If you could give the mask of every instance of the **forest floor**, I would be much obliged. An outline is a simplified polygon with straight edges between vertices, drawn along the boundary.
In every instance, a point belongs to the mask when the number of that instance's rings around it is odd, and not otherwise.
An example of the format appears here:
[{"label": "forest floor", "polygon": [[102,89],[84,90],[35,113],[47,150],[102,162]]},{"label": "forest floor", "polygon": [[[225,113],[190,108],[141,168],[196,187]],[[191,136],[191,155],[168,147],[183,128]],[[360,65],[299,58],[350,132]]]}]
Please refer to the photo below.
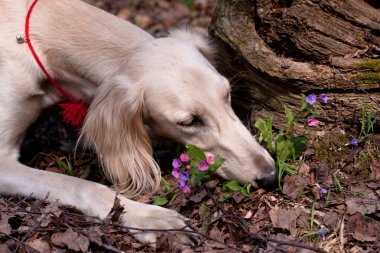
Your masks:
[{"label": "forest floor", "polygon": [[[163,170],[163,177],[171,186],[173,193],[165,207],[173,209],[190,219],[189,224],[196,232],[199,240],[192,246],[182,245],[171,232],[163,233],[158,240],[156,249],[140,243],[131,236],[126,228],[111,220],[117,220],[117,213],[111,213],[112,219],[102,220],[84,215],[73,208],[30,198],[0,196],[0,252],[225,252],[380,252],[380,135],[371,134],[356,147],[348,144],[352,138],[360,136],[360,121],[357,129],[339,122],[324,125],[323,121],[319,126],[310,128],[306,124],[302,135],[307,136],[307,148],[296,163],[297,173],[293,175],[285,174],[281,184],[282,189],[250,189],[247,197],[239,187],[228,186],[224,180],[214,177],[201,186],[193,186],[191,194],[183,194],[176,186],[175,178],[171,174],[171,161],[176,155],[174,146],[157,143],[155,149],[157,157]],[[76,141],[75,131],[62,124],[56,107],[47,111],[30,130],[23,145],[22,158],[24,163],[45,170],[74,176],[110,185],[100,170],[97,158],[92,152],[78,153],[74,161],[72,152]],[[207,35],[207,27],[211,20],[212,13],[216,0],[179,1],[159,1],[87,0],[94,4],[122,18],[129,20],[157,36],[166,35],[168,28],[190,26]],[[154,195],[141,195],[135,200],[151,204],[155,196],[167,196],[168,191],[164,187]]]}]

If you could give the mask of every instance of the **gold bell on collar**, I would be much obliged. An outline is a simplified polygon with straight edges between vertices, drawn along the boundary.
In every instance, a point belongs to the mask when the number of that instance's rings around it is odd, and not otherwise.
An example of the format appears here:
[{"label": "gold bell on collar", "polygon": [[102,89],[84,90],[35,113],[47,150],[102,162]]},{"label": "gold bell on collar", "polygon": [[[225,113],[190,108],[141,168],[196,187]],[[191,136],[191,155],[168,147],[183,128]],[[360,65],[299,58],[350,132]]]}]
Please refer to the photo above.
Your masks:
[{"label": "gold bell on collar", "polygon": [[18,44],[21,44],[26,43],[27,40],[26,39],[24,35],[19,34],[19,35],[16,36],[16,40]]}]

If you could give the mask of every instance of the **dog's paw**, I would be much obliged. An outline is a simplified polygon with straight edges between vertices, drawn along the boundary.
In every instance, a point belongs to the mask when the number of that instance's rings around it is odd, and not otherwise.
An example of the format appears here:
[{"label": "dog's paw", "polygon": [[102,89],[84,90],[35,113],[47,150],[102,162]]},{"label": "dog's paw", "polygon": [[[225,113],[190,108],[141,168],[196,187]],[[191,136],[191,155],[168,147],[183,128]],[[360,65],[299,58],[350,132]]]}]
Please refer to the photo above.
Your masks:
[{"label": "dog's paw", "polygon": [[165,233],[166,230],[181,230],[184,232],[178,231],[171,231],[182,244],[193,245],[193,234],[188,232],[192,230],[186,226],[186,218],[175,211],[157,206],[140,203],[122,198],[121,203],[124,207],[124,212],[121,217],[124,225],[130,228],[137,228],[130,230],[134,237],[139,241],[155,247],[157,238],[160,234]]}]

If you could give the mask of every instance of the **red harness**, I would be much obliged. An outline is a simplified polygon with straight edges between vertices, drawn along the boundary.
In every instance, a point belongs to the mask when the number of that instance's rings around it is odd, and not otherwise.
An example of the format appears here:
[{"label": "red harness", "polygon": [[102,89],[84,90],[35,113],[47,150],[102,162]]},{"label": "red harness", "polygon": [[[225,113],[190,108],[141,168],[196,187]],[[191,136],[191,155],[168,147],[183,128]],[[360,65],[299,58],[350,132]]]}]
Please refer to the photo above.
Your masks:
[{"label": "red harness", "polygon": [[69,94],[61,88],[57,82],[51,77],[42,63],[34,49],[29,35],[30,19],[33,10],[38,1],[39,0],[34,0],[28,11],[26,18],[25,27],[25,41],[28,45],[31,52],[36,61],[48,79],[53,85],[69,102],[59,104],[63,111],[61,113],[63,116],[63,120],[66,124],[70,124],[77,128],[81,127],[86,116],[88,110],[87,105],[84,104],[83,101],[76,99]]}]

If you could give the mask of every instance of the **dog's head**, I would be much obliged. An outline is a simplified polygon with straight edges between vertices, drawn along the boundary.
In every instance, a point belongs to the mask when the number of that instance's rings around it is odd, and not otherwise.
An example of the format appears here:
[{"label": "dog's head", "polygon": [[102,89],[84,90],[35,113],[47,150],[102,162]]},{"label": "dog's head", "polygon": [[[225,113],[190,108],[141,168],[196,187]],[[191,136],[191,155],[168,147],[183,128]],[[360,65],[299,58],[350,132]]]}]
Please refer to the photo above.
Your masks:
[{"label": "dog's head", "polygon": [[273,183],[276,179],[276,170],[274,162],[269,153],[256,142],[250,133],[233,112],[231,106],[230,85],[227,79],[218,73],[210,62],[212,52],[206,40],[198,34],[189,31],[179,30],[164,38],[155,39],[142,44],[129,58],[122,74],[109,85],[104,85],[90,108],[83,130],[84,135],[95,147],[112,179],[124,188],[130,186],[129,190],[135,191],[143,188],[154,189],[159,182],[159,168],[151,157],[152,151],[149,137],[144,127],[144,122],[158,135],[184,143],[193,144],[211,154],[223,156],[226,160],[222,167],[217,170],[217,174],[228,180],[235,179],[245,183],[249,182],[263,186]]}]

